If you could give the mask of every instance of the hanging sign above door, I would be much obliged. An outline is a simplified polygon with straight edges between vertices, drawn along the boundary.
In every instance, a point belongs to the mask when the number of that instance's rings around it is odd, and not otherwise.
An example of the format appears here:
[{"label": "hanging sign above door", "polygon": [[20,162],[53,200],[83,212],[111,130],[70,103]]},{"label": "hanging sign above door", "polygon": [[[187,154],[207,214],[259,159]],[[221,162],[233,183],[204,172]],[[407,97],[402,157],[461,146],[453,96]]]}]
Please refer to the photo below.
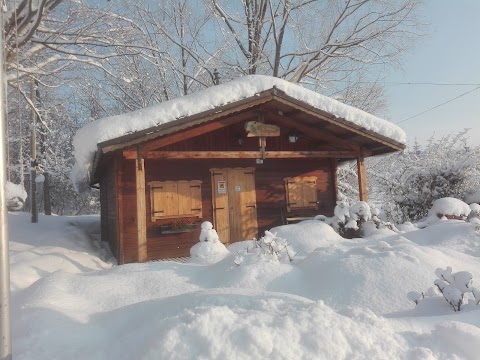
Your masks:
[{"label": "hanging sign above door", "polygon": [[275,137],[280,136],[280,129],[278,126],[271,124],[265,124],[260,122],[254,121],[250,121],[245,124],[245,128],[247,133],[247,137]]}]

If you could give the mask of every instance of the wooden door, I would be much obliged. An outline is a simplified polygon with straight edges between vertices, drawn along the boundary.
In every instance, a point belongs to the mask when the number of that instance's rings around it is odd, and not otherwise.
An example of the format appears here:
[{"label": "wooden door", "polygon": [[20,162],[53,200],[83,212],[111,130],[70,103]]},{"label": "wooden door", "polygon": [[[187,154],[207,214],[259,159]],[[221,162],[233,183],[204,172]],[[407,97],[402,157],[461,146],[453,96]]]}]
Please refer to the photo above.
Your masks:
[{"label": "wooden door", "polygon": [[257,221],[256,201],[254,168],[228,168],[226,169],[212,169],[212,185],[214,216],[214,226],[220,238],[223,243],[230,243],[243,240],[252,239],[257,236]]},{"label": "wooden door", "polygon": [[227,189],[226,185],[227,183],[227,171],[224,169],[211,169],[212,179],[213,208],[214,220],[214,226],[219,236],[220,241],[224,243],[228,243],[230,238],[229,225],[229,209]]}]

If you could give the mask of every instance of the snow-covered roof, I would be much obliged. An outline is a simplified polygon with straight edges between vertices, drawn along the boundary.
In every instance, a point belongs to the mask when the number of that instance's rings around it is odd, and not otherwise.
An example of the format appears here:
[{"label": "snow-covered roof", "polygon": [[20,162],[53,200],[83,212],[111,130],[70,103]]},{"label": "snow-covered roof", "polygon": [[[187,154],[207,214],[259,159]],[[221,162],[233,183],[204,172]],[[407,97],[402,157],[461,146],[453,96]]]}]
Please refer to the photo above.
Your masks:
[{"label": "snow-covered roof", "polygon": [[250,75],[188,95],[135,111],[105,118],[89,123],[78,131],[73,141],[76,162],[73,172],[73,181],[78,184],[86,179],[90,170],[98,144],[130,134],[135,133],[210,110],[254,96],[264,91],[274,88],[280,90],[290,97],[351,124],[401,144],[406,144],[406,136],[403,130],[394,124],[363,111],[284,80],[268,76],[256,75]]}]

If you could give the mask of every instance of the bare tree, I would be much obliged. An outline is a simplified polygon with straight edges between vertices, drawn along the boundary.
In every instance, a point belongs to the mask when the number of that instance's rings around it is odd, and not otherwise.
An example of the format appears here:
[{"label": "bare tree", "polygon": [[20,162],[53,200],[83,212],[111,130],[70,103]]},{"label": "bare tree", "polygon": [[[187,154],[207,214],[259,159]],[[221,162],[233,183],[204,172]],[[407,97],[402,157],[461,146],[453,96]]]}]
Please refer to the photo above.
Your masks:
[{"label": "bare tree", "polygon": [[209,0],[219,22],[224,22],[228,30],[224,32],[226,41],[236,45],[246,63],[243,67],[247,73],[255,74],[261,68],[275,76],[295,82],[300,82],[323,79],[322,74],[332,70],[339,71],[351,63],[372,64],[387,63],[393,60],[408,47],[410,39],[415,36],[418,24],[415,13],[419,5],[419,0],[396,0],[388,1],[366,0],[334,0],[324,1],[302,0],[246,0],[237,2],[217,0]]},{"label": "bare tree", "polygon": [[7,0],[8,11],[4,29],[5,34],[6,54],[7,82],[13,83],[27,76],[38,77],[61,73],[73,63],[81,63],[104,69],[104,62],[113,56],[119,55],[114,51],[115,47],[123,47],[131,53],[137,52],[135,39],[132,38],[132,31],[135,27],[135,23],[131,20],[117,12],[111,7],[104,7],[79,0],[40,0],[36,1],[28,0]]},{"label": "bare tree", "polygon": [[[127,12],[136,25],[135,34],[140,51],[132,56],[123,56],[124,48],[116,48],[117,56],[109,61],[107,74],[89,72],[96,79],[94,83],[99,85],[98,91],[102,99],[106,100],[102,106],[107,114],[132,110],[193,92],[214,85],[214,69],[223,66],[221,61],[222,55],[228,48],[221,36],[216,43],[213,14],[201,3],[188,0],[166,0],[160,3],[146,1],[128,2],[121,2],[122,11]],[[88,73],[81,86],[86,90],[91,87],[92,81],[88,81]],[[111,108],[112,99],[117,109]]]},{"label": "bare tree", "polygon": [[[90,68],[99,69],[104,72],[108,71],[106,64],[111,57],[118,56],[116,48],[124,48],[123,54],[134,54],[139,52],[136,46],[137,42],[133,40],[135,24],[119,12],[115,12],[111,6],[104,7],[79,0],[6,0],[7,13],[3,28],[5,39],[5,53],[8,88],[8,133],[10,141],[9,162],[11,171],[19,171],[17,181],[24,182],[23,172],[25,165],[25,137],[29,135],[32,116],[38,119],[38,126],[35,130],[42,131],[42,136],[47,136],[50,129],[44,116],[50,111],[42,104],[32,100],[30,84],[33,81],[41,85],[45,91],[55,92],[57,88],[65,87],[79,68]],[[47,153],[43,142],[41,154]],[[27,107],[33,109],[33,115],[29,114]],[[19,165],[13,165],[17,159]]]},{"label": "bare tree", "polygon": [[[390,1],[372,0],[197,0],[166,0],[160,3],[142,2],[121,5],[130,8],[128,12],[138,28],[138,38],[144,48],[157,51],[143,51],[135,57],[119,57],[114,69],[109,70],[117,79],[105,79],[111,86],[109,96],[121,97],[130,109],[182,95],[213,84],[213,69],[218,68],[224,80],[247,74],[263,74],[275,76],[316,89],[363,109],[376,112],[385,109],[385,101],[381,84],[382,77],[390,67],[399,65],[402,53],[409,48],[422,29],[416,14],[422,0],[394,0]],[[126,83],[122,80],[132,78],[136,78],[135,82]],[[124,75],[119,76],[118,71],[122,71]]]}]

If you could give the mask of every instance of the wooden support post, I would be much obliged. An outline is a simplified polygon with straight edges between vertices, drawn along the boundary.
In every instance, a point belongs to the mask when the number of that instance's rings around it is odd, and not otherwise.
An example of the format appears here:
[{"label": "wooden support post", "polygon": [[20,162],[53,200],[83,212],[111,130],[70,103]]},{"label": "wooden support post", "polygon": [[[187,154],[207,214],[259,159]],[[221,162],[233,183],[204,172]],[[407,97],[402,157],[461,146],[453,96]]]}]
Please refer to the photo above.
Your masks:
[{"label": "wooden support post", "polygon": [[338,166],[338,160],[335,158],[330,158],[330,166],[332,177],[334,192],[333,197],[334,203],[336,203],[338,199],[338,176],[337,172]]},{"label": "wooden support post", "polygon": [[359,191],[359,195],[360,201],[368,201],[367,187],[366,182],[366,174],[364,160],[363,152],[361,152],[357,157],[357,171],[358,177]]},{"label": "wooden support post", "polygon": [[147,261],[147,247],[146,224],[146,206],[145,177],[145,173],[144,160],[142,157],[140,148],[137,149],[138,155],[137,160],[135,168],[136,176],[136,188],[137,210],[137,232],[138,254],[138,262],[143,262]]},{"label": "wooden support post", "polygon": [[260,138],[259,136],[260,153],[260,157],[263,161],[265,159],[266,149],[266,138],[265,136],[261,136]]}]

